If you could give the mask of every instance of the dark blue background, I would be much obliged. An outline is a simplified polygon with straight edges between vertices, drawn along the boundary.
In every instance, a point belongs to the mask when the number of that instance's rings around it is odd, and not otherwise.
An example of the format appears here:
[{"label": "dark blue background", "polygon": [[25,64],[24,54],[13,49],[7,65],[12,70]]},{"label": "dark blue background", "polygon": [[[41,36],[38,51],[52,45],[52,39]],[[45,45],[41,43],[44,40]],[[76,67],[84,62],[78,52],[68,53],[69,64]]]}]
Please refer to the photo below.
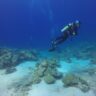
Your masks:
[{"label": "dark blue background", "polygon": [[81,21],[81,28],[80,28],[78,37],[74,38],[73,42],[86,41],[96,41],[96,18],[96,0],[0,0],[0,46],[22,47],[37,48],[47,48],[49,45],[50,40],[57,34],[58,34],[60,29],[64,26],[70,22],[72,22],[77,19]]}]

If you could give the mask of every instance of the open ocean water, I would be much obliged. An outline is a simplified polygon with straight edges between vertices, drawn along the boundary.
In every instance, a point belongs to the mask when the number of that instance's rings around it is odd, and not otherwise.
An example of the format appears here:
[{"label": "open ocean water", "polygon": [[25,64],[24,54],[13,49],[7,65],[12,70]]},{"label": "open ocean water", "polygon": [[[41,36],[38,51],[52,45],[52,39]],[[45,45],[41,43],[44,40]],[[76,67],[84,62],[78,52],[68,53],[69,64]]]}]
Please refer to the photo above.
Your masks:
[{"label": "open ocean water", "polygon": [[[94,0],[0,0],[0,96],[96,96],[96,1]],[[75,20],[80,20],[80,27],[77,32],[79,33],[75,36],[71,36],[63,43],[58,45],[56,49],[52,52],[48,51],[53,40],[57,37],[61,35],[61,29],[68,24],[77,21]]]}]

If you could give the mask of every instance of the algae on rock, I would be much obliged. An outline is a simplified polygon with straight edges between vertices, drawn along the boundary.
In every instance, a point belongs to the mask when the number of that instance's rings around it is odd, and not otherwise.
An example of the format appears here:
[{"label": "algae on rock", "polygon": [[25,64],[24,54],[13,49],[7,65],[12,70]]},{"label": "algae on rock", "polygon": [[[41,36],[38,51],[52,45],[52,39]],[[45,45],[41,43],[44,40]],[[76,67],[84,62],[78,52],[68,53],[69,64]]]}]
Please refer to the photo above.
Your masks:
[{"label": "algae on rock", "polygon": [[47,84],[51,84],[55,83],[56,80],[52,75],[48,74],[45,76],[44,75],[44,80]]},{"label": "algae on rock", "polygon": [[35,82],[35,78],[36,80],[37,81],[43,80],[46,82],[44,83],[51,84],[55,83],[56,80],[61,78],[62,77],[62,73],[58,72],[57,68],[59,64],[58,64],[57,60],[53,59],[48,60],[50,59],[45,60],[47,59],[45,59],[40,62],[38,64],[34,70],[33,75],[34,79],[33,77],[33,82],[38,83],[38,82]]},{"label": "algae on rock", "polygon": [[85,92],[89,91],[90,88],[88,82],[87,82],[81,78],[71,73],[67,73],[69,74],[66,74],[66,76],[62,78],[62,82],[64,83],[65,87],[70,87],[71,86],[76,87],[80,89],[84,92]]}]

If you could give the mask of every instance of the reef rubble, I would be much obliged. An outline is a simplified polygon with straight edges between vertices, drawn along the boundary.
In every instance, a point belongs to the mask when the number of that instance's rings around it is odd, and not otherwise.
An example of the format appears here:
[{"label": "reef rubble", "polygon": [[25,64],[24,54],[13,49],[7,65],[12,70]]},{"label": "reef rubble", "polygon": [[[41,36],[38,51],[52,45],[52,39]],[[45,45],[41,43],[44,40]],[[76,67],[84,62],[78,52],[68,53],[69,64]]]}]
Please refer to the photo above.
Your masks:
[{"label": "reef rubble", "polygon": [[[58,53],[59,52],[55,53],[55,56],[53,55],[50,56],[52,57],[42,58],[39,56],[38,57],[38,52],[34,51],[35,50],[20,49],[0,48],[0,70],[4,69],[5,74],[0,74],[0,77],[3,83],[4,78],[6,79],[12,76],[14,76],[10,79],[6,80],[9,82],[12,79],[12,83],[8,85],[8,90],[13,90],[12,93],[12,96],[43,96],[41,95],[52,96],[64,96],[65,93],[66,95],[67,96],[95,96],[96,94],[96,52],[96,45],[89,45],[85,47],[81,45],[80,46],[82,47],[71,47],[65,48],[62,52]],[[18,72],[18,68],[16,67],[20,66],[20,64],[25,62],[28,61],[29,61],[30,63],[28,68],[26,66],[28,66],[28,64],[27,62],[25,68],[22,72],[21,70],[22,74],[20,73],[22,76],[26,69],[28,69],[28,73],[29,74],[25,75],[21,78],[21,76],[17,81],[17,78],[15,78],[15,73]],[[63,68],[61,69],[65,70],[65,68],[69,68],[68,71],[69,72],[61,72],[59,69],[62,67],[60,63],[61,60],[65,62],[62,62]],[[84,64],[81,62],[85,60],[85,61],[88,60],[91,62],[87,62],[83,63],[85,64],[82,68],[80,63]],[[83,60],[80,62],[73,62],[73,58],[76,58],[77,61]],[[33,68],[31,67],[33,63],[33,62],[30,62],[30,61],[35,61],[34,65],[36,66]],[[37,90],[39,92],[40,90],[40,94],[37,94]],[[13,95],[16,91],[17,92],[16,95]],[[52,95],[46,95],[50,93],[52,93]],[[66,61],[66,66],[64,65],[63,64],[65,64]],[[68,94],[71,92],[73,94]],[[72,68],[76,68],[75,70]],[[5,79],[4,83],[6,81]],[[7,92],[6,90],[5,94]],[[79,64],[74,64],[77,63]],[[89,63],[87,64],[84,63]],[[23,68],[19,69],[20,70]],[[14,74],[9,74],[12,73]],[[11,95],[7,95],[10,96],[11,96]]]},{"label": "reef rubble", "polygon": [[28,61],[37,61],[38,59],[38,54],[37,56],[38,53],[36,51],[32,50],[22,49],[18,49],[4,48],[0,48],[0,69],[6,69],[6,73],[11,73],[15,71],[16,71],[15,68],[16,66],[23,62]]},{"label": "reef rubble", "polygon": [[[67,73],[65,76],[64,73],[58,71],[58,67],[60,67],[59,62],[55,59],[49,59],[51,60],[47,59],[44,59],[37,63],[34,69],[29,72],[31,72],[29,76],[26,77],[28,78],[23,78],[19,83],[18,81],[15,85],[17,86],[17,90],[19,85],[19,88],[26,88],[24,87],[28,88],[27,87],[29,88],[31,86],[41,84],[39,83],[44,82],[49,85],[51,84],[55,84],[57,81],[61,81],[63,86],[66,88],[71,87],[75,87],[79,89],[84,92],[88,92],[90,89],[90,84],[85,80],[81,77],[76,75],[75,73]],[[22,82],[23,81],[25,82]]]}]

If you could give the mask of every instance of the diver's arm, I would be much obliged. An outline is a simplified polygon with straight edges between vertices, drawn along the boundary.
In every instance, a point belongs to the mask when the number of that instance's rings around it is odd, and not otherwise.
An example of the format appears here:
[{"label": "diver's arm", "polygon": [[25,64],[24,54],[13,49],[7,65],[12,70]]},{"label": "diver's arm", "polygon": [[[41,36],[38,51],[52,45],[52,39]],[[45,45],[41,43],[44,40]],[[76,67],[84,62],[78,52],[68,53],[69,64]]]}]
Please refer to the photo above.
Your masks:
[{"label": "diver's arm", "polygon": [[73,31],[71,34],[71,35],[76,36],[78,34],[77,31]]}]

